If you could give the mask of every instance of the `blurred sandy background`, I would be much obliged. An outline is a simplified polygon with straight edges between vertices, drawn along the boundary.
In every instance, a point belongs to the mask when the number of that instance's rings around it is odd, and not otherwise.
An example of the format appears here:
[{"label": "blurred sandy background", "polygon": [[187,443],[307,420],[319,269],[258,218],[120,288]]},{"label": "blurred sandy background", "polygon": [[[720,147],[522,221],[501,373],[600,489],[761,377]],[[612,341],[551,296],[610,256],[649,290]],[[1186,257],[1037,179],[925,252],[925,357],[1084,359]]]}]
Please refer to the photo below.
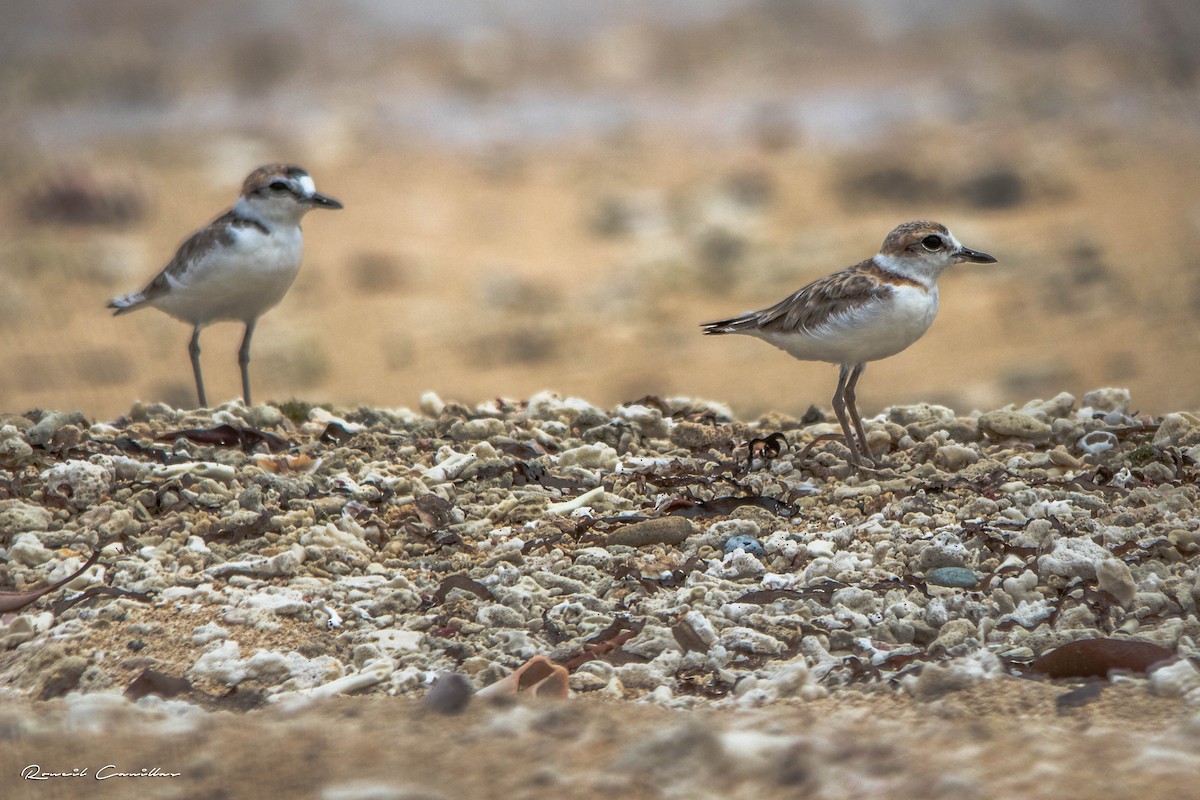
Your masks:
[{"label": "blurred sandy background", "polygon": [[[904,354],[871,367],[859,393],[863,411],[924,399],[968,410],[1104,385],[1128,385],[1143,412],[1200,407],[1200,4],[1167,0],[941,1],[660,0],[652,3],[573,0],[359,0],[336,3],[130,0],[97,3],[0,1],[0,409],[79,408],[100,419],[122,413],[137,399],[193,403],[185,326],[154,310],[113,320],[103,306],[112,295],[140,288],[170,257],[180,240],[234,201],[242,176],[261,162],[302,163],[347,210],[308,215],[304,267],[288,298],[259,324],[252,367],[257,398],[412,407],[426,388],[468,403],[551,388],[609,405],[654,393],[700,395],[729,401],[740,415],[828,406],[837,372],[830,366],[800,363],[750,338],[702,338],[699,322],[772,303],[809,280],[872,254],[894,224],[919,217],[942,220],[967,244],[1000,257],[995,267],[957,269],[942,280],[942,313],[928,336]],[[236,396],[238,325],[220,324],[202,337],[210,398],[219,402]]]}]

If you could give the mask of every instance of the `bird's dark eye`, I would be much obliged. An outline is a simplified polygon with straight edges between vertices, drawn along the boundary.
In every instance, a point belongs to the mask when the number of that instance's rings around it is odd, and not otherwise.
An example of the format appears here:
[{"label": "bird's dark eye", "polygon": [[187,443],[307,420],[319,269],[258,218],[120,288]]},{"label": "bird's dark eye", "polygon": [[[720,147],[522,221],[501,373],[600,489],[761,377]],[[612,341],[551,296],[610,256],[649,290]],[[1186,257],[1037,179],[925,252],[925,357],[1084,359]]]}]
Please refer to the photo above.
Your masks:
[{"label": "bird's dark eye", "polygon": [[274,191],[285,191],[289,190],[289,186],[286,182],[282,181],[274,181],[269,184],[269,188]]},{"label": "bird's dark eye", "polygon": [[925,248],[931,251],[936,251],[942,248],[944,243],[942,239],[935,235],[929,235],[922,240],[922,243]]}]

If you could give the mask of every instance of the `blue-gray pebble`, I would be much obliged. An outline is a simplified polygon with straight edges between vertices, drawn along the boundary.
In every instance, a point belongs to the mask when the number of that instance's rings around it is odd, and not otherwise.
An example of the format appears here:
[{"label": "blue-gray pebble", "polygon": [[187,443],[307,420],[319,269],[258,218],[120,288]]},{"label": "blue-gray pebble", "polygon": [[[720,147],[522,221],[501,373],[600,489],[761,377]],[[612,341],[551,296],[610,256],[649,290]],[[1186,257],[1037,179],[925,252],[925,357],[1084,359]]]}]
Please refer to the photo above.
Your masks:
[{"label": "blue-gray pebble", "polygon": [[748,535],[737,535],[729,538],[724,545],[724,549],[725,553],[731,553],[739,548],[743,549],[746,553],[758,557],[762,557],[766,555],[765,551],[761,544],[752,536]]},{"label": "blue-gray pebble", "polygon": [[424,702],[427,707],[439,713],[450,715],[461,713],[468,705],[472,699],[473,689],[468,679],[457,673],[445,672],[437,677],[424,698]]},{"label": "blue-gray pebble", "polygon": [[975,588],[979,582],[973,570],[961,567],[941,567],[930,571],[926,577],[926,584],[958,588]]}]

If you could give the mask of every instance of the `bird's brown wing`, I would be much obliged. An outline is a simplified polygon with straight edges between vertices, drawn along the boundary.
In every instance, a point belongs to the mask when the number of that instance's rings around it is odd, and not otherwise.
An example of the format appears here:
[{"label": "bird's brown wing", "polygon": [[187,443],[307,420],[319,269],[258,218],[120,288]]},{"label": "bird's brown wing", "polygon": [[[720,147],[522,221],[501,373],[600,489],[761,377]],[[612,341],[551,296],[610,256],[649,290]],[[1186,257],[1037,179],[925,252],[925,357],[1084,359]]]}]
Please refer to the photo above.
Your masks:
[{"label": "bird's brown wing", "polygon": [[841,315],[867,304],[886,298],[892,291],[882,272],[871,259],[810,283],[771,307],[732,318],[703,324],[705,334],[749,332],[801,332],[812,331],[822,326],[834,316]]},{"label": "bird's brown wing", "polygon": [[142,302],[149,301],[169,291],[171,284],[185,280],[188,272],[202,262],[204,254],[217,247],[230,246],[234,240],[235,231],[239,228],[256,228],[266,235],[267,229],[259,222],[239,216],[231,209],[220,216],[209,225],[197,231],[180,245],[172,259],[155,277],[140,294]]}]

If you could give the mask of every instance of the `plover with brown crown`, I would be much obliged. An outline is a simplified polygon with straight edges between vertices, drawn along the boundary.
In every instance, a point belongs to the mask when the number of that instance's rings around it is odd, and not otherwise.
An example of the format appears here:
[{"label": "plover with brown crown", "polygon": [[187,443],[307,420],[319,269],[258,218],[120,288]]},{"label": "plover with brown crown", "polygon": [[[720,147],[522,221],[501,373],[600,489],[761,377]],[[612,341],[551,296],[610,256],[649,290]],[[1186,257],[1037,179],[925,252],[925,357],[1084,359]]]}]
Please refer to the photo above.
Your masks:
[{"label": "plover with brown crown", "polygon": [[800,360],[823,361],[840,365],[838,382],[832,403],[855,465],[879,465],[867,446],[867,439],[856,404],[855,389],[866,363],[893,356],[917,341],[930,327],[938,311],[937,279],[946,268],[961,262],[995,263],[995,257],[961,245],[943,224],[918,220],[897,226],[885,239],[878,255],[811,283],[771,307],[732,318],[703,324],[704,334],[742,333],[760,338]]},{"label": "plover with brown crown", "polygon": [[185,240],[171,261],[142,291],[112,299],[109,305],[118,315],[146,307],[155,307],[193,327],[189,350],[200,407],[208,406],[200,362],[199,334],[203,327],[217,320],[241,321],[246,328],[238,353],[245,403],[251,405],[249,370],[251,339],[259,316],[280,302],[298,273],[302,252],[301,218],[313,208],[342,209],[341,202],[317,192],[309,173],[295,165],[273,164],[259,167],[246,178],[235,206]]}]

